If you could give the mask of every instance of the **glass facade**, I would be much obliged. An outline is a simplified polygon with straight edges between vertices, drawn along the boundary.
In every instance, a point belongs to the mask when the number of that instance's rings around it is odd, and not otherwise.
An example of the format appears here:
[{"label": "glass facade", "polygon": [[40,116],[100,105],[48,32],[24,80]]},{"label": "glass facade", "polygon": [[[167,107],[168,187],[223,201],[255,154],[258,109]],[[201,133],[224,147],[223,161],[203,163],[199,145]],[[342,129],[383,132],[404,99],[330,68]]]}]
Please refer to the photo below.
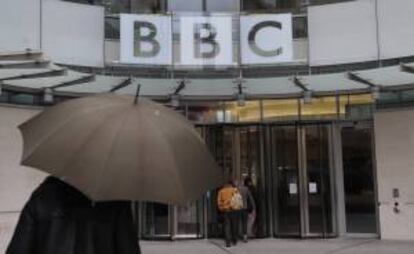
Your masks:
[{"label": "glass facade", "polygon": [[348,233],[377,233],[376,202],[374,183],[374,174],[372,140],[372,133],[369,126],[362,124],[353,124],[344,127],[341,132],[342,140],[342,150],[345,193],[346,223],[346,229]]},{"label": "glass facade", "polygon": [[345,119],[349,120],[368,119],[372,117],[375,101],[371,94],[361,94],[359,95],[346,95],[336,96],[314,97],[307,101],[303,99],[293,99],[253,100],[241,101],[193,102],[183,102],[184,105],[181,110],[183,110],[190,120],[198,124],[225,123],[238,123],[271,122],[297,120],[336,120]]},{"label": "glass facade", "polygon": [[163,12],[167,10],[170,11],[193,11],[197,12],[210,11],[230,12],[245,11],[251,12],[272,11],[287,11],[297,13],[304,12],[306,7],[310,5],[317,5],[350,1],[353,0],[195,0],[191,1],[179,0],[65,0],[67,1],[105,6],[108,13],[112,13],[129,12],[133,13],[140,12]]},{"label": "glass facade", "polygon": [[106,38],[111,39],[119,39],[119,21],[116,15],[120,13],[160,13],[171,12],[175,13],[186,12],[193,12],[197,13],[206,12],[224,12],[231,13],[246,12],[257,13],[290,12],[294,14],[293,21],[293,38],[297,39],[302,38],[307,38],[308,34],[307,27],[306,6],[349,1],[351,0],[195,0],[191,1],[181,0],[94,0],[66,0],[74,2],[86,3],[104,6],[107,14],[106,27]]},{"label": "glass facade", "polygon": [[[252,233],[252,237],[332,237],[338,234],[335,202],[338,191],[335,176],[342,169],[344,186],[346,233],[377,233],[374,180],[374,171],[371,154],[373,150],[371,141],[372,129],[370,123],[375,102],[371,93],[333,96],[315,97],[306,100],[302,98],[245,100],[233,101],[212,100],[208,101],[180,101],[180,105],[176,109],[194,123],[226,177],[241,180],[249,176],[254,182],[254,195],[257,211]],[[216,237],[222,237],[222,215],[217,212],[216,199],[216,190],[211,190],[202,198],[185,206],[175,206],[153,203],[140,203],[138,211],[140,237],[152,239],[170,239]],[[12,94],[3,90],[1,98],[4,102],[24,104],[35,104],[43,99],[43,95]],[[342,146],[338,149],[333,149],[333,131],[339,131]],[[332,163],[338,158],[343,158],[343,168],[337,167]],[[347,124],[338,129],[338,122]],[[55,102],[68,99],[57,97]]]}]

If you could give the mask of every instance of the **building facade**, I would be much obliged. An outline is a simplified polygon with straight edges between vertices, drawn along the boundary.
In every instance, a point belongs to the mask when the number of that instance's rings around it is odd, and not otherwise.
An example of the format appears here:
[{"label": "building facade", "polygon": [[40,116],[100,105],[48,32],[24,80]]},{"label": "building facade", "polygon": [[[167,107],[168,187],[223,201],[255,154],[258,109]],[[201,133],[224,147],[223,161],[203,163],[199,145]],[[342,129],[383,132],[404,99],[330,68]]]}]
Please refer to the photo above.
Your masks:
[{"label": "building facade", "polygon": [[[384,239],[414,239],[414,189],[410,183],[414,180],[412,130],[414,93],[414,33],[412,29],[414,2],[407,0],[359,0],[355,1],[325,0],[288,1],[282,0],[204,0],[192,1],[170,0],[146,1],[124,0],[67,1],[51,0],[4,0],[0,12],[0,228],[1,235],[0,250],[5,247],[23,204],[32,190],[44,177],[42,173],[19,166],[21,140],[17,125],[49,106],[69,99],[104,92],[135,94],[137,86],[141,85],[141,94],[175,109],[193,122],[226,175],[241,180],[248,175],[254,180],[257,215],[254,232],[256,237],[318,237],[323,238],[347,236],[380,237]],[[215,205],[215,193],[213,189],[199,200],[182,207],[150,203],[133,203],[140,238],[172,239],[218,237],[222,234],[221,221]],[[134,14],[138,17],[166,17],[170,22],[170,63],[138,63],[124,62],[122,54],[122,18],[123,14]],[[182,29],[185,18],[211,18],[217,16],[231,20],[230,47],[224,49],[232,63],[215,62],[185,63],[183,56],[187,50]],[[253,19],[265,15],[290,15],[290,59],[265,62],[246,61],[243,57],[247,49],[243,47],[243,24],[249,26]],[[272,33],[256,34],[268,41],[273,41]],[[134,41],[133,48],[135,56],[141,46]],[[152,33],[138,35],[144,38]]]}]

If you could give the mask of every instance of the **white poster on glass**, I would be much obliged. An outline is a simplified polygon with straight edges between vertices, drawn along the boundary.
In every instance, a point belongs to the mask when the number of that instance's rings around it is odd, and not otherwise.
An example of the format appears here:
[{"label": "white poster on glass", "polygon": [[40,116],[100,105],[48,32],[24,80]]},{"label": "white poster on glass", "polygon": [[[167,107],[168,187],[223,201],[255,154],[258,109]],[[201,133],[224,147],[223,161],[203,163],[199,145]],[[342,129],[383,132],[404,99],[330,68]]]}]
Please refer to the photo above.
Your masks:
[{"label": "white poster on glass", "polygon": [[120,14],[120,24],[121,28],[120,35],[120,49],[121,55],[120,59],[121,63],[132,64],[171,65],[172,63],[172,41],[171,20],[171,16],[151,15]]},{"label": "white poster on glass", "polygon": [[232,20],[231,16],[212,16],[206,17],[186,16],[180,18],[180,65],[230,65],[234,64],[233,60],[232,41]]},{"label": "white poster on glass", "polygon": [[293,57],[292,34],[292,18],[291,14],[260,14],[256,15],[240,16],[240,32],[241,54],[241,58],[242,64],[261,64],[287,62],[292,61]]}]

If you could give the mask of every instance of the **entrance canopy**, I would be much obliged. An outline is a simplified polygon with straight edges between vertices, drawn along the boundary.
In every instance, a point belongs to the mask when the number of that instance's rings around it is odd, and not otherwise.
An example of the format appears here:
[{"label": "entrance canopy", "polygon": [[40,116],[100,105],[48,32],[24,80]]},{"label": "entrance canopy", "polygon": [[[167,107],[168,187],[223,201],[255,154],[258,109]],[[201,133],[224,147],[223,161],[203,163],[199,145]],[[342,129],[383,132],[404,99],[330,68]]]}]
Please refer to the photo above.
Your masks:
[{"label": "entrance canopy", "polygon": [[174,96],[184,100],[234,100],[241,97],[245,99],[286,98],[298,98],[306,96],[319,96],[345,94],[353,94],[385,91],[414,89],[414,63],[403,64],[396,66],[387,67],[351,72],[345,72],[330,74],[265,78],[209,79],[197,79],[185,80],[158,78],[144,78],[128,76],[117,76],[97,75],[89,73],[82,73],[57,66],[40,57],[38,53],[32,54],[25,52],[9,54],[0,54],[0,82],[1,90],[18,93],[40,94],[47,93],[51,96],[76,97],[98,93],[111,92],[122,94],[136,94],[137,84],[141,85],[140,95],[160,100],[167,100]]}]

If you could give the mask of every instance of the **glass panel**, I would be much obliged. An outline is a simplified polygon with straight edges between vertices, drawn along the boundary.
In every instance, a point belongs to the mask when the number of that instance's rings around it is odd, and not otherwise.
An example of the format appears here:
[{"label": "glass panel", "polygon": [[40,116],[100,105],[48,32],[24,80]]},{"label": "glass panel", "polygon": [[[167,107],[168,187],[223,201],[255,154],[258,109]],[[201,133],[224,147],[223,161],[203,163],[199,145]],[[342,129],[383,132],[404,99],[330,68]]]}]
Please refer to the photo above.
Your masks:
[{"label": "glass panel", "polygon": [[104,4],[107,8],[107,11],[110,13],[126,13],[130,12],[131,6],[130,4],[130,0],[104,0]]},{"label": "glass panel", "polygon": [[399,92],[401,93],[401,98],[403,102],[413,102],[414,100],[414,90],[409,90],[407,91],[403,91]]},{"label": "glass panel", "polygon": [[292,119],[297,119],[299,115],[298,99],[281,99],[279,100],[264,100],[262,101],[263,105],[263,117],[265,121],[279,120]]},{"label": "glass panel", "polygon": [[120,19],[117,17],[105,17],[105,37],[106,39],[110,39],[119,40],[120,38]]},{"label": "glass panel", "polygon": [[352,233],[377,233],[376,224],[375,199],[373,170],[372,159],[372,141],[371,130],[367,128],[348,127],[342,129],[342,142],[343,164],[344,176],[345,196],[346,212],[347,232]]},{"label": "glass panel", "polygon": [[276,5],[278,9],[288,10],[293,9],[297,9],[307,2],[309,1],[297,0],[276,0]]},{"label": "glass panel", "polygon": [[[202,130],[205,141],[208,147],[215,158],[218,164],[223,170],[224,177],[227,179],[233,175],[233,167],[234,163],[233,159],[234,145],[234,131],[229,128],[225,128],[222,126],[217,127],[213,126],[202,126]],[[213,190],[207,193],[207,201],[208,237],[222,237],[223,230],[222,225],[223,220],[222,216],[218,213],[217,204],[217,190]]]},{"label": "glass panel", "polygon": [[201,217],[199,211],[199,202],[192,202],[185,206],[177,206],[177,231],[178,237],[197,237],[201,236]]},{"label": "glass panel", "polygon": [[242,127],[234,130],[239,132],[239,139],[240,151],[239,155],[240,165],[239,174],[240,178],[239,181],[242,182],[248,177],[252,180],[252,186],[250,186],[250,190],[252,193],[256,206],[256,217],[251,229],[251,237],[261,237],[265,236],[266,222],[266,194],[261,187],[264,185],[264,177],[261,170],[260,141],[261,129],[256,126]]},{"label": "glass panel", "polygon": [[332,221],[331,194],[330,181],[330,170],[328,140],[328,128],[325,126],[309,126],[305,127],[306,153],[307,181],[308,201],[309,229],[309,233],[324,234],[331,233],[333,232]]},{"label": "glass panel", "polygon": [[391,104],[395,104],[399,103],[401,99],[400,100],[400,95],[399,93],[394,91],[389,91],[391,92],[381,92],[379,97],[378,102],[380,104],[386,104],[384,105]]},{"label": "glass panel", "polygon": [[10,94],[10,103],[22,104],[26,104],[31,105],[35,104],[35,95],[27,94]]},{"label": "glass panel", "polygon": [[4,91],[0,91],[0,102],[6,102],[6,104],[9,100],[9,92]]},{"label": "glass panel", "polygon": [[220,102],[192,102],[188,104],[188,116],[187,116],[190,121],[201,124],[204,123],[217,123],[224,122],[225,120],[225,116],[223,108],[224,108],[222,103]]},{"label": "glass panel", "polygon": [[242,4],[242,10],[247,11],[253,11],[264,10],[275,9],[276,7],[276,0],[241,0]]},{"label": "glass panel", "polygon": [[214,12],[238,12],[240,9],[239,2],[241,1],[237,0],[208,0],[206,1],[207,5],[207,11]]},{"label": "glass panel", "polygon": [[339,97],[339,112],[341,118],[352,119],[370,118],[373,113],[373,106],[375,102],[371,94],[362,94],[360,95],[343,95]]},{"label": "glass panel", "polygon": [[192,1],[184,0],[168,0],[168,11],[175,12],[185,11],[186,12],[199,12],[203,11],[203,7],[202,0],[190,0]]},{"label": "glass panel", "polygon": [[337,116],[337,108],[336,97],[318,97],[316,98],[312,98],[310,103],[305,103],[302,99],[301,102],[301,119],[330,118],[336,118]]},{"label": "glass panel", "polygon": [[272,128],[272,170],[273,205],[275,235],[294,235],[299,236],[301,226],[300,217],[299,194],[298,163],[298,150],[297,129],[293,126],[287,126],[285,127],[276,127]]},{"label": "glass panel", "polygon": [[237,102],[226,102],[225,105],[225,112],[224,110],[225,118],[225,122],[259,122],[260,120],[260,102],[258,101],[245,101],[243,106],[239,106]]},{"label": "glass panel", "polygon": [[295,16],[297,17],[293,17],[293,25],[292,23],[293,29],[293,38],[296,39],[302,38],[306,38],[308,37],[307,18],[306,16]]},{"label": "glass panel", "polygon": [[170,236],[169,223],[169,209],[168,205],[161,204],[157,203],[146,203],[144,207],[145,207],[145,230],[144,232],[147,237],[165,237]]},{"label": "glass panel", "polygon": [[130,6],[131,9],[130,10],[131,13],[158,13],[162,11],[162,5],[161,0],[141,0],[137,1],[132,0]]}]

